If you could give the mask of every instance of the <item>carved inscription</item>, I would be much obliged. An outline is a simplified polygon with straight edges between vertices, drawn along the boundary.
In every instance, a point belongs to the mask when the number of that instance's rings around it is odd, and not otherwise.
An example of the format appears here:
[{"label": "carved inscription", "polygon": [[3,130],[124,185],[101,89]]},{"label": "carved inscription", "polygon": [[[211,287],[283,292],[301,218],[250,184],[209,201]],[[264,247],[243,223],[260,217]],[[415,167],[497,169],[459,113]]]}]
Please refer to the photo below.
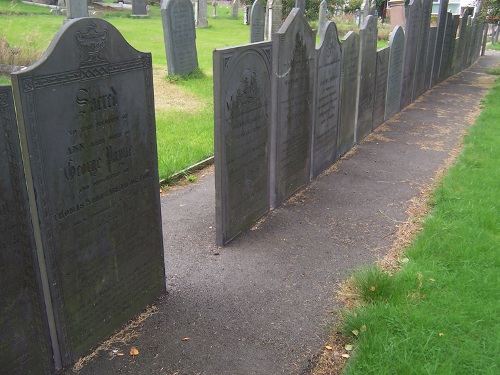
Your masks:
[{"label": "carved inscription", "polygon": [[251,9],[250,20],[250,42],[252,43],[259,42],[264,40],[265,20],[265,14],[263,5],[257,0],[253,4]]}]

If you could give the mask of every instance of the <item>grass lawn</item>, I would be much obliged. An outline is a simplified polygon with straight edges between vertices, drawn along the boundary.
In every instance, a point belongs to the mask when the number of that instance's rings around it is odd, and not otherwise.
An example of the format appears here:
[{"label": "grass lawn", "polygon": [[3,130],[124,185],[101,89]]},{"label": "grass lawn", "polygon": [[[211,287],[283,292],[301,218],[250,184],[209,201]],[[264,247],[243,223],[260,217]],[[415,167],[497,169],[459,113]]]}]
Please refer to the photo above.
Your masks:
[{"label": "grass lawn", "polygon": [[[153,62],[159,169],[160,178],[168,180],[171,175],[213,155],[213,84],[212,55],[213,49],[249,43],[249,26],[243,25],[243,15],[241,10],[238,20],[231,19],[231,7],[219,5],[217,9],[218,19],[208,18],[209,27],[197,29],[197,48],[200,71],[188,77],[167,77],[167,70],[160,7],[151,5],[149,12],[150,17],[145,19],[137,19],[130,17],[130,11],[106,11],[104,18],[115,26],[132,46],[141,51],[148,51],[152,53]],[[0,48],[0,64],[28,65],[42,54],[63,22],[64,16],[50,15],[50,8],[7,0],[0,0],[0,39],[6,40],[13,49],[20,52],[15,54],[15,61],[6,61],[13,57]],[[353,27],[352,16],[347,15],[337,20],[340,38]],[[388,45],[388,26],[382,26],[379,31],[381,38],[377,48]],[[0,83],[7,84],[10,80],[0,76]],[[212,15],[212,8],[209,4],[207,14]]]},{"label": "grass lawn", "polygon": [[425,219],[423,229],[402,257],[402,269],[391,276],[374,266],[354,274],[353,284],[364,305],[344,312],[345,334],[353,345],[352,356],[343,372],[348,374],[500,374],[500,301],[498,289],[500,280],[500,77],[482,105],[484,109],[465,139],[464,148],[455,166],[450,169],[431,199],[432,213]]}]

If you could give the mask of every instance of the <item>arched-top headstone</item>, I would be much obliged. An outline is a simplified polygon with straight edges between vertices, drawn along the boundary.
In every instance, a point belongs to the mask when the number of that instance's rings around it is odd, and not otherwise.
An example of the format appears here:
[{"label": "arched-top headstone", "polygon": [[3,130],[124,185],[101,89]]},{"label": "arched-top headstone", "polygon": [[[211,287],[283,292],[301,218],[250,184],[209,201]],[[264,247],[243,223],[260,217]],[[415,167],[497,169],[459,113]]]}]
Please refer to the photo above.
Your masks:
[{"label": "arched-top headstone", "polygon": [[340,117],[339,132],[337,146],[337,156],[344,155],[354,144],[357,108],[359,69],[359,55],[360,39],[359,35],[350,30],[342,39],[342,60]]},{"label": "arched-top headstone", "polygon": [[425,83],[425,72],[427,64],[427,59],[429,43],[430,24],[432,7],[433,0],[422,0],[422,13],[420,25],[420,32],[414,77],[412,101],[416,100],[421,95],[429,88]]},{"label": "arched-top headstone", "polygon": [[334,163],[337,153],[337,143],[339,116],[340,92],[341,63],[342,59],[342,49],[338,37],[338,33],[335,23],[328,21],[320,36],[320,43],[317,50],[316,64],[316,74],[315,105],[313,137],[313,151],[312,178],[316,177],[324,170]]},{"label": "arched-top headstone", "polygon": [[46,293],[52,303],[63,366],[67,366],[91,349],[165,292],[162,233],[158,187],[158,173],[151,54],[138,51],[130,46],[115,27],[102,19],[81,18],[67,23],[58,32],[47,50],[35,64],[22,71],[12,75],[24,160],[26,164],[28,193],[37,247],[44,255],[48,278]]},{"label": "arched-top headstone", "polygon": [[252,7],[250,14],[250,43],[260,42],[264,40],[265,13],[264,8],[262,4],[259,0],[255,0]]},{"label": "arched-top headstone", "polygon": [[321,35],[324,35],[323,31],[326,27],[327,19],[327,13],[328,9],[327,8],[327,4],[326,0],[322,0],[320,4],[319,10],[318,29],[318,33],[321,38]]},{"label": "arched-top headstone", "polygon": [[385,119],[389,119],[394,115],[399,112],[400,108],[402,81],[405,41],[403,28],[401,26],[397,26],[391,33],[389,42],[390,50],[386,100]]},{"label": "arched-top headstone", "polygon": [[240,233],[251,228],[269,209],[269,137],[271,117],[271,63],[271,42],[265,42],[238,47],[214,50],[214,88],[215,132],[216,226],[216,243],[220,246],[224,245]]},{"label": "arched-top headstone", "polygon": [[273,40],[273,88],[272,93],[273,123],[273,133],[270,144],[276,149],[271,154],[271,186],[275,186],[275,190],[271,195],[271,206],[277,206],[299,189],[309,183],[310,173],[312,122],[313,91],[315,72],[315,35],[304,16],[304,12],[294,7]]},{"label": "arched-top headstone", "polygon": [[360,50],[359,73],[358,110],[355,141],[359,142],[372,131],[373,121],[373,108],[374,102],[375,80],[377,41],[377,21],[374,16],[369,15],[366,19],[364,27],[360,29]]},{"label": "arched-top headstone", "polygon": [[282,0],[268,0],[267,3],[265,26],[265,40],[271,40],[274,33],[276,33],[280,28],[282,24]]},{"label": "arched-top headstone", "polygon": [[168,71],[168,75],[185,75],[190,73],[198,67],[198,62],[196,44],[196,35],[193,6],[190,0],[166,0],[161,4],[161,9],[164,38]]},{"label": "arched-top headstone", "polygon": [[436,42],[435,46],[433,64],[432,71],[431,86],[434,86],[438,80],[439,68],[441,61],[441,57],[444,39],[444,36],[446,25],[449,0],[440,0],[439,7],[438,23],[437,28]]}]

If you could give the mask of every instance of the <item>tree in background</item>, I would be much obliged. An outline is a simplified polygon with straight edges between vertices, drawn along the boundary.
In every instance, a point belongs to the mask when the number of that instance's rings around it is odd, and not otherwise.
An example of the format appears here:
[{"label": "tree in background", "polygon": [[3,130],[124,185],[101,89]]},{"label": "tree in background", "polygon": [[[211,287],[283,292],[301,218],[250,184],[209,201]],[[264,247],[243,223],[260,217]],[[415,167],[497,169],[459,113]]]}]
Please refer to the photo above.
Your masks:
[{"label": "tree in background", "polygon": [[486,15],[491,19],[491,18],[496,19],[500,17],[500,0],[482,0],[482,10],[481,12]]}]

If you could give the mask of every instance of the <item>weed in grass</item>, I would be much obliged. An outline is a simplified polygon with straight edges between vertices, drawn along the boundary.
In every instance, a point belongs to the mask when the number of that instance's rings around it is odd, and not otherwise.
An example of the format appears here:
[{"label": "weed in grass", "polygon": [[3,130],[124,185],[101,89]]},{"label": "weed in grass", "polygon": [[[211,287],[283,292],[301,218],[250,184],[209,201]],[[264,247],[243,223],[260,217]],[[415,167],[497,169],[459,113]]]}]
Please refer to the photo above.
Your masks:
[{"label": "weed in grass", "polygon": [[485,71],[487,74],[494,75],[500,75],[500,68],[490,68],[492,69],[488,69]]},{"label": "weed in grass", "polygon": [[359,304],[369,304],[388,300],[391,296],[393,287],[392,278],[389,274],[384,272],[377,266],[374,265],[363,268],[353,274],[352,281],[352,287],[353,297],[357,299]]}]

